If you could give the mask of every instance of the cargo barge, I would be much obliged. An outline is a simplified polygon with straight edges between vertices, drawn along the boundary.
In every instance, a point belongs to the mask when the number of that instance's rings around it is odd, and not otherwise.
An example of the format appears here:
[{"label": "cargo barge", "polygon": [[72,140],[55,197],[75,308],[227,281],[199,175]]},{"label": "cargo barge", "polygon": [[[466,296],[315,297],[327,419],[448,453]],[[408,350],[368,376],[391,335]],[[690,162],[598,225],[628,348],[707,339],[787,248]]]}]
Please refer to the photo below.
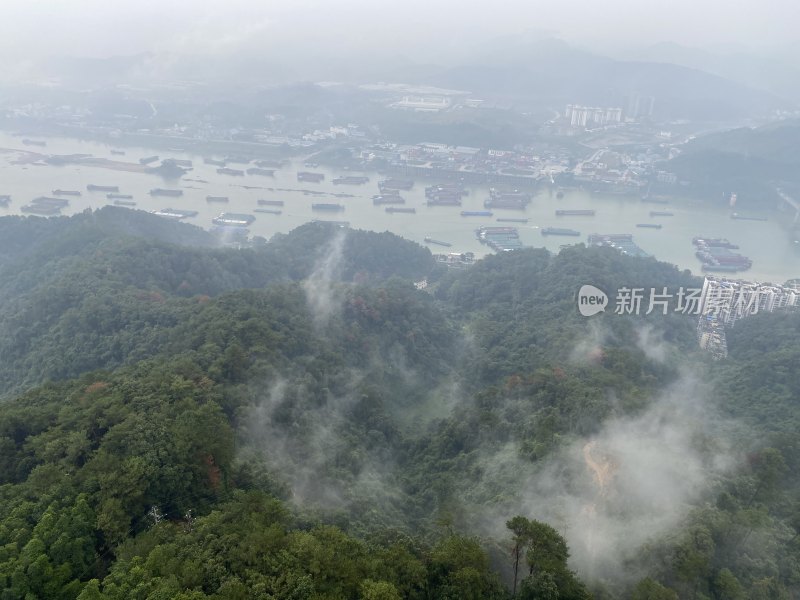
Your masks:
[{"label": "cargo barge", "polygon": [[579,236],[581,235],[580,231],[574,230],[572,229],[548,227],[541,230],[541,235],[549,235],[572,236]]},{"label": "cargo barge", "polygon": [[106,196],[107,199],[119,199],[128,200],[133,198],[133,195],[125,194],[111,193],[107,193]]},{"label": "cargo barge", "polygon": [[663,226],[660,224],[644,223],[635,224],[637,228],[642,228],[661,229]]},{"label": "cargo barge", "polygon": [[247,169],[246,173],[249,175],[255,175],[262,176],[273,177],[276,169],[270,169],[254,167]]},{"label": "cargo barge", "polygon": [[500,226],[491,227],[485,226],[476,230],[476,237],[482,243],[486,244],[495,250],[505,252],[523,247],[518,235],[518,229],[514,227]]},{"label": "cargo barge", "polygon": [[361,185],[365,184],[369,182],[369,178],[365,176],[341,176],[333,179],[332,182],[335,185]]},{"label": "cargo barge", "polygon": [[212,219],[212,223],[216,225],[222,225],[240,227],[247,227],[255,221],[254,215],[235,213],[221,213],[220,215]]},{"label": "cargo barge", "polygon": [[526,218],[497,218],[496,221],[499,222],[503,222],[524,223],[528,223],[530,219]]},{"label": "cargo barge", "polygon": [[259,199],[256,203],[260,206],[284,206],[284,200],[273,200]]},{"label": "cargo barge", "polygon": [[88,191],[107,192],[119,192],[119,186],[109,186],[90,184],[86,186]]},{"label": "cargo barge", "polygon": [[340,204],[328,203],[315,203],[311,205],[311,210],[324,211],[345,211],[345,206]]},{"label": "cargo barge", "polygon": [[206,197],[206,202],[213,203],[227,203],[229,202],[229,198],[224,196],[213,196],[209,195],[207,196]]},{"label": "cargo barge", "polygon": [[708,272],[720,271],[721,272],[728,272],[743,271],[749,269],[752,265],[752,261],[747,257],[732,251],[739,248],[735,244],[731,244],[727,239],[694,237],[693,242],[696,248],[695,256],[702,262],[702,270]]},{"label": "cargo barge", "polygon": [[34,214],[44,216],[51,216],[60,214],[61,209],[69,205],[69,201],[62,198],[54,198],[41,196],[34,199],[29,204],[22,206],[20,210],[25,213]]},{"label": "cargo barge", "polygon": [[463,217],[490,217],[494,214],[490,211],[461,211],[460,215]]},{"label": "cargo barge", "polygon": [[706,238],[698,236],[692,239],[692,243],[697,246],[702,244],[703,245],[711,247],[722,247],[730,249],[739,249],[739,246],[730,242],[730,241],[724,238]]},{"label": "cargo barge", "polygon": [[588,238],[589,245],[592,245],[613,248],[624,255],[643,258],[648,258],[651,256],[634,243],[632,234],[591,234]]},{"label": "cargo barge", "polygon": [[283,214],[281,210],[274,209],[260,208],[256,208],[255,207],[254,212],[260,213],[273,214],[278,215]]},{"label": "cargo barge", "polygon": [[702,272],[728,272],[732,273],[748,269],[742,268],[736,265],[710,264],[703,264],[701,268]]},{"label": "cargo barge", "polygon": [[149,195],[154,196],[159,196],[178,197],[183,196],[183,190],[164,189],[160,188],[156,188],[149,191]]},{"label": "cargo barge", "polygon": [[425,187],[425,195],[427,199],[431,200],[458,201],[459,205],[462,197],[468,195],[469,192],[460,185],[454,184],[440,184],[433,186]]},{"label": "cargo barge", "polygon": [[615,242],[633,241],[633,234],[590,234],[587,241],[591,245],[596,245],[600,243],[608,241]]},{"label": "cargo barge", "polygon": [[193,168],[193,164],[191,160],[185,159],[168,158],[162,161],[162,165],[171,165],[176,166],[190,170]]},{"label": "cargo barge", "polygon": [[412,207],[396,207],[390,206],[385,208],[385,212],[390,213],[406,213],[411,214],[416,213],[416,209]]},{"label": "cargo barge", "polygon": [[31,203],[33,205],[48,205],[58,207],[59,209],[69,206],[69,200],[62,198],[57,198],[51,197],[41,196],[32,200]]},{"label": "cargo barge", "polygon": [[374,205],[397,204],[405,204],[406,200],[400,196],[393,194],[386,195],[380,194],[382,195],[376,195],[372,197],[372,201]]},{"label": "cargo barge", "polygon": [[485,200],[483,204],[485,208],[509,209],[514,210],[524,210],[530,202],[516,199],[490,199]]},{"label": "cargo barge", "polygon": [[60,215],[61,208],[54,206],[34,204],[30,204],[28,205],[23,205],[20,210],[24,213],[32,214],[42,216],[51,216]]},{"label": "cargo barge", "polygon": [[453,196],[444,198],[446,197],[429,198],[427,201],[427,206],[461,206],[462,202],[460,197]]},{"label": "cargo barge", "polygon": [[252,161],[257,166],[265,168],[275,169],[276,170],[282,168],[288,161],[277,160],[263,159],[262,159]]},{"label": "cargo barge", "polygon": [[186,218],[195,217],[199,214],[198,211],[178,209],[167,208],[157,211],[153,211],[152,214],[163,217],[168,218],[175,220],[180,220]]},{"label": "cargo barge", "polygon": [[424,238],[425,243],[437,245],[445,247],[451,247],[452,245],[451,243],[443,241],[428,237]]},{"label": "cargo barge", "polygon": [[325,180],[325,175],[321,173],[309,172],[297,172],[297,182],[306,182],[319,183]]},{"label": "cargo barge", "polygon": [[649,217],[669,217],[674,216],[674,213],[666,211],[650,211],[649,215],[651,216]]},{"label": "cargo barge", "polygon": [[518,190],[505,191],[492,188],[490,190],[490,197],[484,203],[484,208],[497,208],[523,210],[531,203],[531,195],[526,192],[522,192]]},{"label": "cargo barge", "polygon": [[594,216],[597,211],[590,209],[579,209],[577,210],[556,210],[555,213],[556,216]]},{"label": "cargo barge", "polygon": [[465,196],[469,194],[468,190],[459,184],[447,183],[441,183],[426,187],[425,190],[425,196],[430,197],[442,194],[450,194],[460,196]]},{"label": "cargo barge", "polygon": [[410,180],[400,179],[396,179],[392,178],[379,182],[378,186],[381,191],[386,189],[401,190],[407,191],[412,189],[414,185],[414,181]]},{"label": "cargo barge", "polygon": [[239,169],[234,169],[226,167],[217,168],[216,172],[219,174],[233,176],[244,176],[245,172]]},{"label": "cargo barge", "polygon": [[54,196],[80,196],[83,194],[79,191],[75,190],[65,190],[58,189],[51,191]]}]

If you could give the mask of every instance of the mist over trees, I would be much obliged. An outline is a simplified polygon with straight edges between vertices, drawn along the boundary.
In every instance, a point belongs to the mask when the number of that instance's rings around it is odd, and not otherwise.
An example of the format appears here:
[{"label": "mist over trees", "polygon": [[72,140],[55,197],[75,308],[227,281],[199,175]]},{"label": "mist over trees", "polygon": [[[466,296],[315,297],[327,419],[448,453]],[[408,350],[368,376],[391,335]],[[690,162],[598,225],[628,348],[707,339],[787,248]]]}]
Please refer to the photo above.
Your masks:
[{"label": "mist over trees", "polygon": [[[253,250],[213,249],[204,234],[131,211],[106,210],[59,220],[3,220],[0,337],[3,404],[0,413],[0,547],[2,598],[511,598],[789,598],[797,591],[798,537],[796,411],[797,314],[769,314],[739,324],[731,334],[729,361],[713,364],[694,349],[694,324],[676,315],[622,319],[610,313],[588,321],[576,312],[572,296],[587,279],[608,290],[620,285],[697,285],[692,275],[653,260],[628,258],[610,249],[571,247],[554,256],[533,248],[489,257],[467,270],[446,272],[436,266],[427,250],[396,237],[311,223]],[[416,290],[412,282],[427,276],[430,291]]]},{"label": "mist over trees", "polygon": [[[0,33],[0,600],[800,600],[800,185],[800,4],[787,0],[736,5],[678,0],[663,3],[430,0],[309,0],[282,2],[247,0],[2,0]],[[734,319],[714,314],[715,302],[738,286],[729,308],[761,311]]]}]

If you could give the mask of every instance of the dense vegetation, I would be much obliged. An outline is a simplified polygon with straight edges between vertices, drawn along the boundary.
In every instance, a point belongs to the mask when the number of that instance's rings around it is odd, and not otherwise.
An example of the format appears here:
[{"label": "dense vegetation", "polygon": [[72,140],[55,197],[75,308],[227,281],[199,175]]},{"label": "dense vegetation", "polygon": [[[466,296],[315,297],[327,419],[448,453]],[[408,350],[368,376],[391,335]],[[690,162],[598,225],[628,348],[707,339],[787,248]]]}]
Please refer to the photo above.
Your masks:
[{"label": "dense vegetation", "polygon": [[[800,588],[797,415],[800,315],[766,315],[741,323],[731,334],[729,360],[713,365],[695,350],[693,321],[677,314],[622,318],[609,312],[586,320],[575,311],[574,294],[586,282],[610,291],[622,287],[696,286],[693,276],[655,261],[627,258],[609,249],[568,248],[556,256],[532,249],[488,257],[464,272],[438,270],[428,251],[389,234],[372,234],[313,224],[245,250],[217,249],[203,233],[135,212],[103,210],[66,219],[0,219],[0,357],[0,590],[0,598],[365,598],[678,598],[791,598]],[[580,532],[550,517],[560,509],[555,496],[543,496],[551,506],[532,506],[526,497],[550,481],[565,482],[573,495],[591,484],[591,475],[563,459],[576,445],[592,439],[607,443],[611,425],[645,423],[664,391],[684,379],[690,364],[725,403],[684,452],[702,457],[710,484],[685,500],[671,529],[653,527],[654,538],[634,552],[617,552],[623,571],[596,573],[586,549],[577,546],[571,559],[566,539],[581,543]],[[649,509],[635,499],[592,493],[599,515]],[[713,467],[727,439],[739,444],[726,450],[726,469]],[[428,277],[430,292],[417,290],[411,282]]]},{"label": "dense vegetation", "polygon": [[[149,214],[110,208],[65,219],[11,219],[0,221],[0,258],[0,345],[0,397],[11,390],[37,382],[73,377],[90,370],[134,362],[155,353],[171,338],[170,329],[190,315],[199,303],[228,290],[261,288],[270,283],[303,279],[311,274],[320,250],[337,235],[334,229],[309,226],[297,230],[290,238],[280,237],[269,244],[246,250],[212,250],[213,239],[201,230],[166,221],[150,223]],[[343,241],[342,260],[337,262],[337,277],[366,284],[394,273],[409,278],[425,276],[434,266],[428,251],[406,243],[392,235],[357,232]],[[173,245],[165,240],[202,244],[202,248]]]}]

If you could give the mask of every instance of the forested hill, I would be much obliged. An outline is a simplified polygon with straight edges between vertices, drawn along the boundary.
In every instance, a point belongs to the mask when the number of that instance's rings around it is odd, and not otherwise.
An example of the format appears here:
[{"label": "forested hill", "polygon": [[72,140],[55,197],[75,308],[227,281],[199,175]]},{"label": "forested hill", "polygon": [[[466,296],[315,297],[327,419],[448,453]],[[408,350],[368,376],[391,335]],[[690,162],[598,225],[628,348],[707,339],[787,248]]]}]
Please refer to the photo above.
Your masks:
[{"label": "forested hill", "polygon": [[[692,275],[656,261],[625,257],[610,249],[572,247],[555,256],[537,248],[491,256],[458,273],[437,268],[428,250],[394,236],[311,224],[248,249],[216,248],[205,234],[139,212],[105,210],[60,220],[0,220],[9,252],[0,264],[0,383],[4,397],[0,418],[0,599],[43,598],[507,599],[517,598],[788,598],[799,591],[795,451],[784,426],[747,408],[766,384],[768,363],[752,359],[743,337],[731,336],[731,359],[714,365],[695,349],[693,320],[679,314],[624,317],[609,312],[587,319],[577,314],[574,293],[586,282],[604,289],[698,285]],[[784,420],[796,413],[799,381],[788,367],[760,403]],[[784,335],[776,346],[755,335],[764,356],[789,366],[798,350],[796,336]],[[795,315],[761,317],[766,328],[796,329]],[[722,408],[714,401],[715,392],[737,397]],[[430,284],[425,292],[412,285],[424,277]]]},{"label": "forested hill", "polygon": [[0,264],[6,264],[22,258],[29,258],[39,253],[52,257],[61,254],[73,253],[104,238],[126,236],[143,238],[199,247],[211,247],[215,245],[213,236],[202,229],[166,219],[157,219],[145,212],[108,206],[94,212],[88,211],[72,217],[48,218],[11,216],[0,219]]},{"label": "forested hill", "polygon": [[336,260],[330,273],[320,272],[326,278],[370,284],[395,274],[419,280],[432,271],[435,263],[428,251],[389,233],[354,232],[344,237],[338,228],[309,223],[287,236],[277,236],[271,243],[244,250],[216,249],[213,237],[199,228],[165,220],[142,212],[108,207],[98,211],[61,219],[15,218],[0,219],[0,350],[0,397],[42,381],[66,379],[94,369],[114,367],[150,356],[164,349],[173,327],[187,318],[206,299],[231,290],[262,288],[271,283],[303,280],[311,275],[321,258],[332,254]]}]

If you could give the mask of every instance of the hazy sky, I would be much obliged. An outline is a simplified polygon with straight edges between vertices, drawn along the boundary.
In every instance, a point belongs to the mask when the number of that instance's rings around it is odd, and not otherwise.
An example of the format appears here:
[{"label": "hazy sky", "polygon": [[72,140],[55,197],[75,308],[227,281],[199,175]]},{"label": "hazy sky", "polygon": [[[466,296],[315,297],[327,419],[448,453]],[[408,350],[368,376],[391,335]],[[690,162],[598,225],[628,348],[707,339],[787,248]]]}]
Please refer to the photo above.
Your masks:
[{"label": "hazy sky", "polygon": [[0,0],[0,51],[5,61],[54,53],[89,56],[121,55],[146,51],[167,52],[221,53],[252,50],[301,40],[308,50],[332,43],[352,48],[374,43],[386,54],[417,56],[440,48],[446,52],[461,48],[467,42],[534,29],[551,31],[570,41],[587,45],[628,42],[636,44],[669,40],[691,45],[734,44],[776,46],[797,42],[800,5],[796,0],[537,0],[283,0],[59,0]]}]

